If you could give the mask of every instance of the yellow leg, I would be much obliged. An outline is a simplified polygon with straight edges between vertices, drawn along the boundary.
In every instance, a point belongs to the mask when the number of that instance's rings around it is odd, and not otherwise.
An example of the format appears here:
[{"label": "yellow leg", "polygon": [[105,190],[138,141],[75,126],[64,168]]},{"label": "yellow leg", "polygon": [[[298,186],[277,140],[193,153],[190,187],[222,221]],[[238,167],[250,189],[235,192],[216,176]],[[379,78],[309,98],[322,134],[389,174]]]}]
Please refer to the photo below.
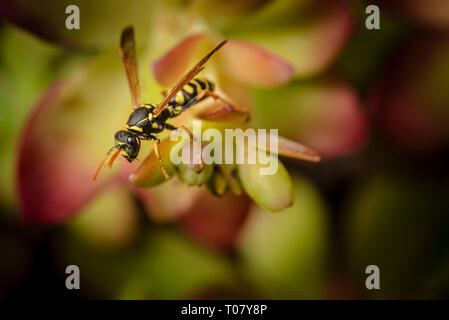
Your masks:
[{"label": "yellow leg", "polygon": [[[181,129],[188,133],[190,137],[191,140],[199,146],[197,150],[199,151],[201,149],[200,142],[196,140],[192,133],[191,133],[189,129],[188,130],[185,126],[181,126],[177,128],[180,129]],[[197,171],[198,173],[202,171],[204,164],[202,158],[201,153],[200,151],[198,155],[198,159],[200,167],[198,171]]]},{"label": "yellow leg", "polygon": [[170,177],[167,172],[161,158],[159,150],[159,140],[154,139],[154,148],[155,154],[160,164],[162,172],[166,180],[169,180],[170,178]]},{"label": "yellow leg", "polygon": [[238,106],[235,105],[231,103],[225,99],[221,97],[212,91],[205,89],[207,90],[203,90],[197,97],[198,102],[200,100],[204,97],[211,97],[217,100],[219,100],[228,105],[229,105],[232,110],[236,112],[242,113],[246,115],[246,121],[248,121],[250,116],[249,111],[245,108]]}]

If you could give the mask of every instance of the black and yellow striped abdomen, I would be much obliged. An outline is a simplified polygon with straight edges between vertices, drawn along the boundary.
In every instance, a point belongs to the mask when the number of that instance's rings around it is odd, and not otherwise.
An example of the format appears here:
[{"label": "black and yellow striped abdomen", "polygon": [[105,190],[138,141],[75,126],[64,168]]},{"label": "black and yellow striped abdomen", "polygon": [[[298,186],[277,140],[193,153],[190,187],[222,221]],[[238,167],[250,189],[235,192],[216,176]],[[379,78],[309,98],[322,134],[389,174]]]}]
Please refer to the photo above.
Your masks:
[{"label": "black and yellow striped abdomen", "polygon": [[[197,77],[185,85],[171,100],[168,104],[167,108],[170,112],[172,117],[177,115],[192,105],[202,100],[205,96],[201,94],[204,90],[214,91],[215,87],[213,83],[209,80],[202,77]],[[200,99],[197,98],[200,97]]]}]

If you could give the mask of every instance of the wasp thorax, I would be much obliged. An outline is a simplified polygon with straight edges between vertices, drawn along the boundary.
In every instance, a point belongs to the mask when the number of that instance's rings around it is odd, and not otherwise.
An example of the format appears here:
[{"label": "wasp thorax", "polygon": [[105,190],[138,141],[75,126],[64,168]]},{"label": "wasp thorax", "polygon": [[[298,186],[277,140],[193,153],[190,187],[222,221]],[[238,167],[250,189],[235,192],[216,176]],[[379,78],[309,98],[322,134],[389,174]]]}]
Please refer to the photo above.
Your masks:
[{"label": "wasp thorax", "polygon": [[115,142],[117,147],[122,151],[121,154],[130,162],[134,160],[137,156],[139,152],[140,148],[140,142],[139,138],[129,131],[122,130],[115,133]]}]

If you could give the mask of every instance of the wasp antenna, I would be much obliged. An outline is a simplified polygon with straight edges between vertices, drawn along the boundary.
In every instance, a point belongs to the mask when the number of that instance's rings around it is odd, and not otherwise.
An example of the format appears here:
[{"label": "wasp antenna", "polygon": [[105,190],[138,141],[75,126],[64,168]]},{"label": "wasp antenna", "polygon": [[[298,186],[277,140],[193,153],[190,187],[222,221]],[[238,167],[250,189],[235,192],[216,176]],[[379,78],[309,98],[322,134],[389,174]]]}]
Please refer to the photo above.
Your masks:
[{"label": "wasp antenna", "polygon": [[105,162],[109,154],[107,154],[102,160],[97,168],[94,173],[93,177],[93,181],[95,181]]},{"label": "wasp antenna", "polygon": [[111,169],[113,164],[113,163],[119,154],[121,150],[119,149],[117,149],[117,150],[111,157],[108,163],[109,168]]},{"label": "wasp antenna", "polygon": [[102,160],[97,168],[94,173],[93,177],[93,181],[95,181],[105,162],[107,158],[113,150],[117,148],[118,147],[114,146],[110,149],[109,149],[105,156]]}]

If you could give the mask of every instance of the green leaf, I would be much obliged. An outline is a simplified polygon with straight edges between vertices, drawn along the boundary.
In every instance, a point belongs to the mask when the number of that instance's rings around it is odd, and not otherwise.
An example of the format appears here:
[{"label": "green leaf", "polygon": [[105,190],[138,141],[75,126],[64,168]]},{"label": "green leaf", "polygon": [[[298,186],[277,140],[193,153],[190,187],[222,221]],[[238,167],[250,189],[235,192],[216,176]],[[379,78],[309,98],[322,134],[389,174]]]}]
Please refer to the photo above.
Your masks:
[{"label": "green leaf", "polygon": [[0,138],[0,167],[4,168],[0,180],[0,201],[3,205],[13,207],[16,201],[14,181],[15,171],[16,149],[19,141],[20,131],[34,102],[49,83],[59,75],[59,68],[51,68],[51,64],[62,51],[40,41],[20,30],[5,26],[2,30],[0,38],[0,97],[2,112],[0,119],[0,130],[2,134]]},{"label": "green leaf", "polygon": [[150,238],[146,245],[145,251],[140,259],[137,269],[130,273],[125,285],[118,297],[125,299],[180,299],[192,297],[202,291],[215,287],[231,287],[236,285],[230,266],[223,257],[198,246],[184,237],[176,233],[159,231]]},{"label": "green leaf", "polygon": [[253,126],[261,128],[279,128],[279,136],[284,136],[314,149],[323,158],[337,157],[354,151],[361,147],[365,141],[368,133],[367,118],[362,108],[356,91],[348,84],[340,80],[322,78],[304,81],[296,81],[286,86],[273,90],[253,90],[254,106],[251,117]]},{"label": "green leaf", "polygon": [[113,185],[97,196],[86,206],[79,212],[77,216],[68,223],[68,227],[73,234],[94,246],[109,248],[122,247],[128,244],[133,240],[138,228],[137,221],[137,208],[132,198],[131,193],[124,185]]},{"label": "green leaf", "polygon": [[[166,180],[162,172],[160,164],[153,149],[152,148],[148,155],[142,162],[139,166],[129,177],[129,181],[138,187],[143,188],[150,188],[158,185],[166,181]],[[170,155],[171,149],[179,142],[175,141],[170,141],[170,139],[164,139],[159,146],[160,155],[166,170],[169,176],[172,176],[176,173],[174,164],[170,161]]]},{"label": "green leaf", "polygon": [[189,185],[194,185],[199,186],[204,184],[208,181],[212,174],[214,169],[214,165],[210,164],[204,164],[202,171],[198,173],[196,170],[190,169],[188,165],[182,164],[176,167],[177,175],[181,181]]},{"label": "green leaf", "polygon": [[245,274],[249,279],[258,295],[263,298],[288,299],[316,299],[321,297],[325,279],[325,262],[327,250],[327,217],[323,202],[315,187],[303,178],[294,177],[295,191],[295,202],[293,206],[284,210],[278,214],[271,215],[258,208],[253,209],[247,222],[241,232],[239,248],[242,257],[241,266]]},{"label": "green leaf", "polygon": [[273,163],[278,162],[278,167],[274,174],[266,175],[261,175],[261,170],[266,170],[269,165],[263,165],[259,163],[253,164],[244,164],[238,165],[238,174],[243,187],[246,193],[258,204],[262,207],[271,212],[275,212],[285,209],[293,204],[293,192],[291,179],[288,172],[281,162],[273,155],[269,156],[271,162]]},{"label": "green leaf", "polygon": [[346,4],[322,1],[315,1],[311,4],[305,6],[304,2],[310,1],[273,1],[257,14],[239,20],[245,21],[247,25],[237,24],[231,24],[224,32],[228,37],[250,41],[275,53],[294,66],[296,77],[306,77],[314,75],[322,71],[330,65],[348,39],[352,28],[353,18]]},{"label": "green leaf", "polygon": [[225,179],[223,175],[219,170],[215,170],[212,176],[209,180],[206,186],[211,193],[218,196],[222,196],[228,191],[229,187],[229,186]]}]

